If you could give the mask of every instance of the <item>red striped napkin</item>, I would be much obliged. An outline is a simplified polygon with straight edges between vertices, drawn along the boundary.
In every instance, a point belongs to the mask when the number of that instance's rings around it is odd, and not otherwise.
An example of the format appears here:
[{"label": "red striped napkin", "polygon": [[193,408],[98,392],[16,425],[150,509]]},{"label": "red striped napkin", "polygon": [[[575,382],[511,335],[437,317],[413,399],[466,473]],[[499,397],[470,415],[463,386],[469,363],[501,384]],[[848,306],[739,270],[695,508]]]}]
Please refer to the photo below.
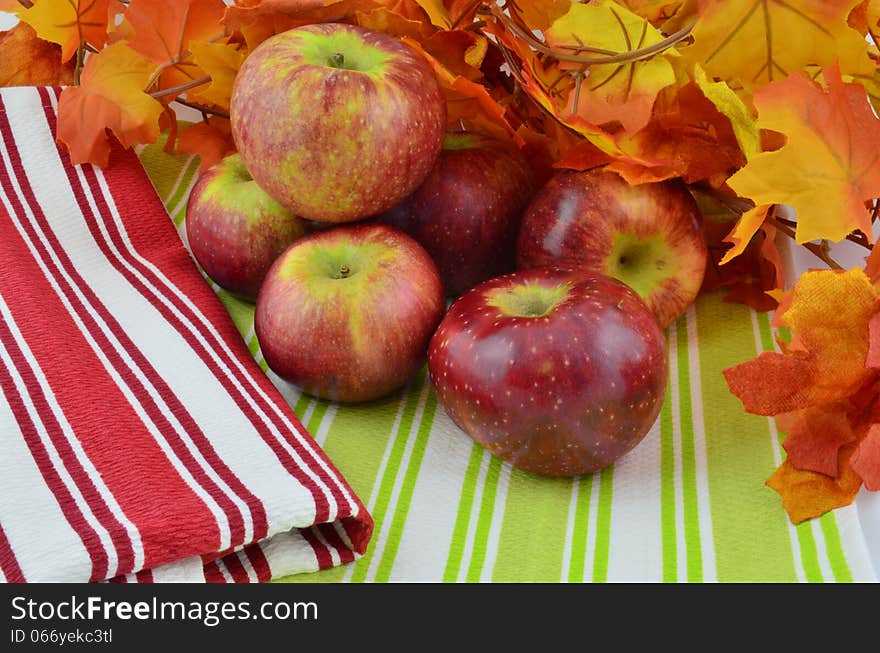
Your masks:
[{"label": "red striped napkin", "polygon": [[108,170],[72,165],[54,141],[58,91],[46,88],[0,88],[0,581],[259,581],[349,562],[365,550],[373,525],[366,509],[250,356],[230,318],[191,260],[134,153],[115,147]]}]

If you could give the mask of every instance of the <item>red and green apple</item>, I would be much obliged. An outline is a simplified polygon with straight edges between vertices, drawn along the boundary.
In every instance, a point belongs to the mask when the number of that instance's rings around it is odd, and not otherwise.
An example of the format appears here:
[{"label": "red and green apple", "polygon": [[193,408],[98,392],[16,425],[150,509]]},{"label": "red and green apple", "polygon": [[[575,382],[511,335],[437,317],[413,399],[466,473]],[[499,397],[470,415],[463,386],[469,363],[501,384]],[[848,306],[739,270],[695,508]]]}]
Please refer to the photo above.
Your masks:
[{"label": "red and green apple", "polygon": [[397,38],[380,32],[346,24],[326,23],[299,27],[273,36],[257,46],[240,68],[233,86],[230,109],[233,138],[242,157],[257,182],[277,201],[307,219],[334,223],[349,222],[384,211],[411,194],[427,176],[439,155],[446,126],[446,105],[436,75],[425,59]]},{"label": "red and green apple", "polygon": [[514,146],[489,137],[470,133],[448,133],[437,163],[419,188],[402,202],[379,216],[378,220],[404,230],[422,244],[436,262],[448,294],[455,297],[485,280],[514,270],[516,262],[516,238],[522,214],[534,192],[531,170],[526,159]]},{"label": "red and green apple", "polygon": [[189,196],[186,212],[186,233],[191,252],[209,277],[224,289],[250,300],[255,300],[266,273],[273,262],[291,243],[306,234],[307,222],[296,216],[269,196],[255,183],[238,155],[233,154],[226,157],[200,175]]},{"label": "red and green apple", "polygon": [[381,397],[404,385],[425,362],[427,345],[445,310],[445,297],[437,268],[425,250],[407,234],[382,224],[356,224],[322,230],[297,241],[276,260],[267,276],[256,303],[255,328],[266,362],[275,373],[317,397],[346,402],[359,402]]},{"label": "red and green apple", "polygon": [[593,472],[610,465],[637,445],[655,422],[663,402],[668,374],[665,338],[650,309],[629,286],[600,274],[537,267],[498,277],[478,285],[455,300],[432,338],[429,349],[429,374],[442,407],[459,427],[489,451],[525,471],[548,476],[573,476]]},{"label": "red and green apple", "polygon": [[694,199],[683,182],[676,180],[631,185],[615,173],[600,168],[583,172],[567,171],[557,173],[536,195],[524,215],[518,239],[517,256],[519,269],[546,266],[593,270],[625,282],[639,294],[654,312],[662,328],[672,323],[693,303],[701,287],[707,262],[707,248],[701,228],[701,215]]}]

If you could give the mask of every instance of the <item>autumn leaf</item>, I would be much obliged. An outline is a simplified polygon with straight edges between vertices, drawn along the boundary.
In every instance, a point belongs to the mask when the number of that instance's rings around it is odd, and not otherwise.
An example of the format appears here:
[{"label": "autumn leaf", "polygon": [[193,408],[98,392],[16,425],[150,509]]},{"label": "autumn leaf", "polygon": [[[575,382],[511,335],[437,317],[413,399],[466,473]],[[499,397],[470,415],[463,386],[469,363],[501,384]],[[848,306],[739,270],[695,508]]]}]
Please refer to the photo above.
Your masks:
[{"label": "autumn leaf", "polygon": [[0,52],[4,53],[0,61],[0,87],[17,86],[71,85],[73,78],[73,62],[61,63],[61,46],[38,38],[34,29],[26,23],[19,23],[10,30],[0,32]]},{"label": "autumn leaf", "polygon": [[135,52],[123,42],[108,45],[101,53],[89,57],[83,70],[80,86],[66,88],[61,94],[58,110],[58,128],[57,139],[68,148],[73,165],[88,162],[107,167],[110,149],[105,129],[110,129],[125,148],[134,144],[155,142],[159,134],[159,118],[164,109],[163,105],[142,90],[156,66]]},{"label": "autumn leaf", "polygon": [[[663,53],[642,61],[589,65],[589,74],[569,96],[566,110],[597,126],[618,121],[627,133],[632,134],[640,130],[649,122],[655,99],[660,90],[676,82],[675,72]],[[554,22],[546,32],[547,43],[557,49],[567,49],[589,47],[615,53],[623,53],[657,44],[663,40],[663,36],[643,18],[608,0],[603,0],[595,4],[572,4],[568,12]],[[580,64],[570,63],[570,67],[575,70]]]},{"label": "autumn leaf", "polygon": [[572,0],[514,0],[508,3],[508,8],[511,13],[515,13],[529,28],[543,32],[559,18],[563,16],[570,8]]},{"label": "autumn leaf", "polygon": [[244,55],[235,47],[227,43],[219,42],[192,41],[189,45],[196,65],[205,73],[211,77],[211,83],[206,87],[199,87],[198,92],[192,94],[191,99],[195,102],[228,109],[234,79],[244,59]]},{"label": "autumn leaf", "polygon": [[758,128],[779,132],[787,138],[786,143],[778,150],[759,154],[729,179],[728,184],[737,193],[754,201],[756,205],[785,204],[792,206],[797,213],[797,242],[802,243],[816,239],[826,239],[838,242],[857,228],[871,240],[871,222],[865,202],[880,195],[880,121],[873,113],[861,85],[843,83],[835,66],[825,70],[826,89],[798,74],[769,85],[755,93],[754,101],[759,112]]},{"label": "autumn leaf", "polygon": [[634,13],[647,19],[654,25],[660,25],[675,15],[683,3],[683,0],[621,0],[621,4],[625,6]]},{"label": "autumn leaf", "polygon": [[474,16],[480,3],[473,0],[415,0],[416,3],[424,9],[432,24],[441,29],[448,30],[463,26],[473,21]]},{"label": "autumn leaf", "polygon": [[758,126],[750,110],[739,96],[725,82],[711,82],[701,66],[697,65],[694,68],[694,81],[708,100],[712,102],[718,111],[728,119],[746,160],[753,158],[760,150],[760,136]]},{"label": "autumn leaf", "polygon": [[200,159],[199,171],[203,172],[229,154],[235,150],[232,140],[231,131],[228,120],[217,118],[212,118],[210,123],[202,122],[183,129],[180,134],[177,141],[177,152],[199,155]]},{"label": "autumn leaf", "polygon": [[693,31],[694,44],[680,50],[688,62],[701,64],[709,74],[727,81],[738,81],[750,89],[787,77],[811,64],[827,66],[839,61],[843,72],[851,74],[870,74],[873,67],[867,55],[864,38],[848,25],[847,18],[860,0],[701,0],[699,4],[699,19]]},{"label": "autumn leaf", "polygon": [[87,43],[97,48],[103,46],[107,38],[108,0],[36,0],[32,7],[16,12],[19,18],[33,27],[40,38],[61,45],[62,49],[62,61],[66,62],[75,54],[81,43]]},{"label": "autumn leaf", "polygon": [[772,204],[756,207],[745,212],[728,235],[724,238],[724,242],[733,245],[725,253],[719,264],[724,265],[743,253],[754,235],[762,226],[769,212],[773,208]]},{"label": "autumn leaf", "polygon": [[873,424],[859,443],[850,460],[851,467],[861,478],[866,488],[872,491],[880,490],[880,424]]},{"label": "autumn leaf", "polygon": [[833,403],[828,405],[812,406],[797,412],[790,427],[786,429],[787,434],[783,446],[792,465],[800,470],[817,472],[836,478],[840,475],[839,456],[840,448],[856,439],[847,417],[848,406],[844,403]]}]

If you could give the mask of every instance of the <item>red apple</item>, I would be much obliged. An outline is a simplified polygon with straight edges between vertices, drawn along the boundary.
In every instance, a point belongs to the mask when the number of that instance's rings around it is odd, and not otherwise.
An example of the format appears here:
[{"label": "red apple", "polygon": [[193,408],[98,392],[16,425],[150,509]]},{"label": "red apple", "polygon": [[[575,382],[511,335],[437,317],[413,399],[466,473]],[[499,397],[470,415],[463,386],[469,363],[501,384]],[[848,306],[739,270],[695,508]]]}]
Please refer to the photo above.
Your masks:
[{"label": "red apple", "polygon": [[403,202],[382,214],[376,219],[406,231],[424,246],[437,264],[447,293],[455,297],[483,281],[515,269],[516,253],[516,237],[523,212],[533,193],[532,175],[527,160],[515,147],[491,138],[469,133],[453,133],[447,135],[438,161],[423,184]]},{"label": "red apple", "polygon": [[518,268],[523,269],[539,266],[562,267],[593,270],[623,281],[634,289],[652,309],[662,327],[668,326],[680,316],[695,299],[701,287],[707,261],[707,248],[701,229],[701,215],[695,201],[684,184],[677,180],[631,185],[615,173],[599,169],[584,172],[567,171],[558,173],[538,192],[524,215],[518,241]]},{"label": "red apple", "polygon": [[602,469],[620,458],[642,440],[659,415],[668,377],[665,339],[656,319],[641,299],[627,285],[599,274],[539,268],[505,275],[480,284],[454,302],[432,338],[429,349],[429,373],[440,403],[455,423],[489,451],[525,471],[552,476],[574,476]]},{"label": "red apple", "polygon": [[307,232],[307,223],[293,214],[266,194],[252,179],[238,155],[230,155],[200,175],[189,196],[186,212],[186,230],[188,242],[193,255],[210,278],[223,288],[251,300],[255,299],[267,271],[279,254],[295,240]]},{"label": "red apple", "polygon": [[311,234],[295,243],[271,266],[256,304],[255,328],[266,362],[274,372],[313,395],[343,402],[365,401],[383,396],[402,386],[424,364],[428,342],[445,310],[444,293],[437,269],[425,250],[407,235],[386,225],[345,225]]},{"label": "red apple", "polygon": [[446,124],[446,105],[435,74],[425,59],[398,39],[386,34],[350,25],[328,23],[302,26],[276,35],[261,43],[243,63],[233,85],[230,108],[232,133],[239,152],[255,179],[271,196],[301,216],[324,222],[348,222],[384,211],[414,191],[432,169],[441,148]]}]

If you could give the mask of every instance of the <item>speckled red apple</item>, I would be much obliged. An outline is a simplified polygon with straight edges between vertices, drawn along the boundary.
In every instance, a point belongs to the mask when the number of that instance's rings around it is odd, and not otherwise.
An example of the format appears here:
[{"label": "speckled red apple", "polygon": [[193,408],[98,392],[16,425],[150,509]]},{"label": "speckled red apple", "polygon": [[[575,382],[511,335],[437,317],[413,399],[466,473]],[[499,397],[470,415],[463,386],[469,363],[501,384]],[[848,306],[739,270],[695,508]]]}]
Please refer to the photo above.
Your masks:
[{"label": "speckled red apple", "polygon": [[445,310],[445,299],[437,268],[423,248],[408,235],[386,225],[345,225],[317,232],[296,242],[276,260],[266,277],[256,304],[255,329],[266,361],[273,371],[315,396],[346,402],[359,402],[381,397],[404,385],[424,363],[428,342]]},{"label": "speckled red apple", "polygon": [[516,240],[522,214],[534,192],[532,173],[524,156],[513,146],[485,136],[467,133],[449,133],[446,137],[438,162],[418,190],[396,206],[380,215],[377,219],[407,232],[423,245],[437,264],[448,295],[456,296],[485,280],[515,270]]},{"label": "speckled red apple", "polygon": [[547,476],[572,476],[598,471],[619,459],[642,440],[658,416],[664,397],[668,374],[665,338],[651,311],[627,285],[602,275],[541,268],[512,273],[480,284],[454,302],[432,338],[429,349],[429,373],[440,403],[455,423],[490,452],[526,471]]},{"label": "speckled red apple", "polygon": [[402,200],[422,183],[438,157],[446,125],[446,104],[434,72],[426,60],[394,36],[345,24],[327,23],[304,26],[275,35],[258,45],[242,65],[233,84],[230,112],[233,137],[242,158],[258,183],[275,199],[305,218],[326,222],[348,222],[384,211]]},{"label": "speckled red apple", "polygon": [[201,174],[189,195],[186,212],[186,230],[188,242],[193,255],[208,276],[220,286],[247,299],[254,300],[267,271],[277,257],[286,247],[306,233],[307,223],[269,197],[253,180],[238,155],[230,155]]},{"label": "speckled red apple", "polygon": [[584,172],[567,171],[558,173],[538,192],[524,214],[518,240],[518,267],[522,269],[541,266],[576,268],[596,271],[625,282],[641,296],[653,311],[662,327],[667,326],[679,317],[696,298],[702,285],[707,259],[707,249],[701,228],[701,217],[697,204],[685,185],[678,180],[632,185],[615,173],[598,168]]}]

